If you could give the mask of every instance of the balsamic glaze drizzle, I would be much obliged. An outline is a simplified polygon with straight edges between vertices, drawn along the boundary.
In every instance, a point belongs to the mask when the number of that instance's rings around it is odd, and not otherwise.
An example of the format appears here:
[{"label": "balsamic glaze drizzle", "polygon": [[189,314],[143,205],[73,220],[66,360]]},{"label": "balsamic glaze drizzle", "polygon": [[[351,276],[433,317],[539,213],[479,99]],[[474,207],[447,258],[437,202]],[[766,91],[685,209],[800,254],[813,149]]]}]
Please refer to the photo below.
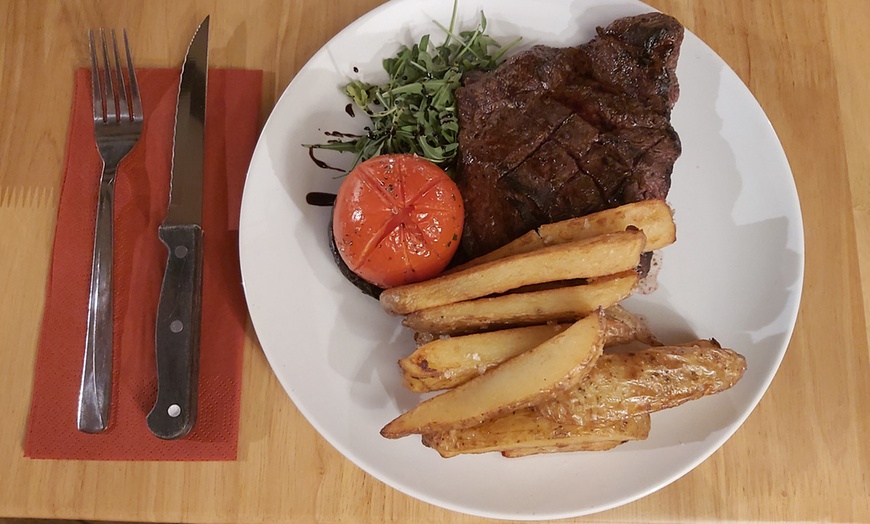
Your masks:
[{"label": "balsamic glaze drizzle", "polygon": [[309,157],[319,168],[333,170],[341,172],[344,172],[344,170],[339,168],[334,167],[327,164],[321,160],[317,159],[314,155],[314,151],[315,147],[308,147],[309,151]]},{"label": "balsamic glaze drizzle", "polygon": [[323,133],[327,136],[343,138],[357,138],[361,136],[356,134],[350,133],[345,133],[337,131],[327,131]]},{"label": "balsamic glaze drizzle", "polygon": [[333,193],[319,192],[309,192],[306,196],[306,203],[313,206],[326,207],[334,205],[337,195]]}]

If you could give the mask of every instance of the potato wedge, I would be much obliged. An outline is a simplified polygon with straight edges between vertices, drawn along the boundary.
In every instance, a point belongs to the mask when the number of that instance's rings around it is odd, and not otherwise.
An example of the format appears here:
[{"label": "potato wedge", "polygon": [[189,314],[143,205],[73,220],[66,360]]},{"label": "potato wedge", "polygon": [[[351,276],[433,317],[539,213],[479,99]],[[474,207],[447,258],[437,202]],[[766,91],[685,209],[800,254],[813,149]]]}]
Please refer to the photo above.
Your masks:
[{"label": "potato wedge", "polygon": [[619,420],[639,413],[652,412],[674,407],[694,399],[723,391],[733,386],[742,376],[747,365],[743,356],[729,349],[722,348],[714,341],[698,341],[692,345],[668,346],[648,349],[633,353],[602,355],[593,369],[576,388],[558,393],[534,407],[538,413],[559,423],[596,424],[611,420]]},{"label": "potato wedge", "polygon": [[380,301],[384,309],[390,313],[402,315],[429,308],[504,292],[527,285],[577,278],[590,278],[614,274],[633,269],[637,266],[646,242],[644,234],[636,229],[553,246],[491,262],[422,282],[387,289],[380,296]]},{"label": "potato wedge", "polygon": [[533,251],[548,246],[590,238],[604,234],[617,232],[633,226],[643,231],[647,237],[646,251],[653,251],[674,243],[676,239],[676,229],[671,208],[664,200],[646,200],[601,211],[580,217],[543,225],[536,230],[530,231],[504,246],[455,268],[451,272],[459,271],[475,266],[503,258]]},{"label": "potato wedge", "polygon": [[560,452],[599,451],[608,451],[628,441],[611,441],[581,442],[574,444],[551,446],[543,446],[535,448],[530,448],[506,450],[501,453],[505,458],[517,458],[539,454],[546,454]]},{"label": "potato wedge", "polygon": [[557,392],[574,388],[592,368],[603,349],[603,310],[598,311],[574,324],[554,337],[458,387],[427,400],[393,420],[380,431],[383,437],[398,438],[415,433],[427,433],[468,427],[512,411],[538,403]]},{"label": "potato wedge", "polygon": [[[410,390],[418,392],[429,392],[455,387],[483,373],[487,370],[537,346],[567,328],[571,324],[545,324],[461,336],[440,338],[428,337],[429,342],[422,344],[409,356],[398,361],[402,372],[404,385]],[[606,309],[604,315],[605,347],[624,344],[636,340],[645,343],[655,339],[644,324],[621,306],[616,305]]]},{"label": "potato wedge", "polygon": [[523,456],[528,454],[603,448],[609,449],[624,441],[647,439],[650,429],[650,418],[648,413],[622,420],[609,422],[599,425],[582,426],[569,424],[560,424],[541,416],[531,409],[523,409],[469,428],[427,434],[423,434],[423,444],[439,452],[445,458],[461,454],[484,453],[493,451],[507,453],[512,456]]},{"label": "potato wedge", "polygon": [[571,324],[553,324],[507,329],[455,337],[437,338],[419,347],[409,356],[398,361],[402,371],[404,385],[410,390],[422,393],[455,387],[482,374],[487,370],[511,358],[535,347],[565,330]]},{"label": "potato wedge", "polygon": [[603,234],[621,231],[633,226],[643,231],[647,238],[646,251],[653,251],[674,243],[676,239],[676,228],[673,218],[673,211],[664,200],[645,200],[594,213],[586,216],[540,226],[538,231],[545,245],[554,245],[592,237]]},{"label": "potato wedge", "polygon": [[512,293],[499,296],[453,303],[417,311],[407,315],[403,321],[404,325],[419,332],[426,332],[438,335],[444,334],[455,335],[502,328],[542,324],[549,322],[572,322],[589,314],[600,307],[607,308],[630,296],[638,281],[637,273],[632,270],[618,274],[598,279],[591,283],[524,293]]}]

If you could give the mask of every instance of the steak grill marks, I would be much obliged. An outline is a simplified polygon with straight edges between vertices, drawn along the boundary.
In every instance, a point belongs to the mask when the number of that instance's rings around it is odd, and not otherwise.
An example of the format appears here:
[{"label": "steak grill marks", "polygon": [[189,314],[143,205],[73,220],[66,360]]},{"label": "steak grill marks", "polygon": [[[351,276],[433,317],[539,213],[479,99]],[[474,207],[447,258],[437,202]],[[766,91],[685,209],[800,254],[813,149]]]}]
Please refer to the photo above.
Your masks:
[{"label": "steak grill marks", "polygon": [[456,94],[460,124],[460,152],[456,179],[465,200],[466,220],[462,243],[464,253],[470,257],[482,255],[541,225],[648,198],[664,198],[668,193],[673,165],[680,153],[680,139],[670,124],[670,112],[679,94],[675,70],[684,28],[675,19],[657,12],[618,20],[599,30],[595,39],[578,47],[560,48],[537,46],[510,59],[493,72],[470,75]]}]

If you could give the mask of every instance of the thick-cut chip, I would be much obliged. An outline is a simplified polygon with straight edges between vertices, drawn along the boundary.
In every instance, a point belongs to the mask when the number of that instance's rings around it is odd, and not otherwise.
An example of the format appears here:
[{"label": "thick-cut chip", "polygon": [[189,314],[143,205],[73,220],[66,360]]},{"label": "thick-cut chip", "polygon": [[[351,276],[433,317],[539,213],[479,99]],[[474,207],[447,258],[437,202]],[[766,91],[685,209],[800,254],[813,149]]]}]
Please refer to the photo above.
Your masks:
[{"label": "thick-cut chip", "polygon": [[674,407],[695,399],[729,389],[742,377],[747,364],[743,356],[729,349],[722,348],[713,340],[675,346],[652,348],[633,353],[602,355],[595,366],[576,388],[559,392],[534,407],[538,413],[559,423],[596,424],[611,420],[618,420],[641,413],[657,411]]},{"label": "thick-cut chip", "polygon": [[647,238],[646,251],[653,251],[668,246],[676,241],[676,228],[673,218],[673,212],[664,200],[645,200],[598,212],[592,214],[555,223],[542,225],[538,230],[545,245],[554,245],[593,237],[598,235],[620,231],[633,227],[642,230]]},{"label": "thick-cut chip", "polygon": [[394,314],[407,314],[420,310],[504,292],[527,285],[579,278],[592,278],[619,273],[633,269],[637,266],[646,242],[644,234],[638,230],[631,230],[553,246],[491,262],[426,281],[387,289],[379,297],[384,310]]},{"label": "thick-cut chip", "polygon": [[449,272],[460,271],[471,267],[503,258],[533,251],[547,246],[591,238],[599,235],[621,231],[629,227],[635,227],[643,231],[647,238],[646,251],[653,251],[674,243],[676,239],[676,230],[672,210],[664,200],[645,200],[597,212],[585,216],[543,225],[536,230],[530,231],[502,247],[457,267]]},{"label": "thick-cut chip", "polygon": [[[427,337],[428,342],[422,344],[409,356],[399,360],[405,386],[412,391],[429,392],[455,387],[483,373],[487,370],[537,346],[567,328],[570,324],[546,324],[460,336],[439,338]],[[606,309],[604,319],[605,347],[624,344],[637,340],[644,343],[657,342],[642,322],[619,305]]]},{"label": "thick-cut chip", "polygon": [[425,401],[392,421],[381,430],[383,437],[398,438],[415,433],[427,433],[469,427],[510,412],[538,403],[557,392],[576,388],[601,354],[603,346],[603,311],[599,310],[534,348],[449,391]]},{"label": "thick-cut chip", "polygon": [[608,451],[628,441],[600,441],[594,442],[571,444],[563,446],[544,446],[536,448],[531,448],[502,451],[502,455],[507,458],[519,458],[533,455],[554,453],[561,452],[577,452],[584,451],[588,452],[595,451]]},{"label": "thick-cut chip", "polygon": [[515,328],[455,337],[437,338],[419,347],[409,356],[398,361],[402,370],[404,384],[410,390],[423,393],[455,387],[482,374],[487,370],[511,358],[535,347],[565,330],[571,324],[555,324]]},{"label": "thick-cut chip", "polygon": [[402,323],[419,332],[455,335],[502,328],[542,324],[550,322],[571,322],[588,315],[600,307],[607,308],[618,303],[632,293],[638,281],[638,276],[634,269],[620,274],[597,279],[592,283],[523,293],[511,293],[499,296],[453,303],[417,311],[406,316]]},{"label": "thick-cut chip", "polygon": [[541,416],[531,409],[524,409],[468,428],[423,434],[423,444],[439,452],[444,458],[462,454],[501,452],[528,454],[561,451],[572,451],[578,448],[587,449],[605,443],[647,439],[650,429],[650,418],[648,413],[617,421],[611,421],[598,425],[586,425],[560,424]]}]

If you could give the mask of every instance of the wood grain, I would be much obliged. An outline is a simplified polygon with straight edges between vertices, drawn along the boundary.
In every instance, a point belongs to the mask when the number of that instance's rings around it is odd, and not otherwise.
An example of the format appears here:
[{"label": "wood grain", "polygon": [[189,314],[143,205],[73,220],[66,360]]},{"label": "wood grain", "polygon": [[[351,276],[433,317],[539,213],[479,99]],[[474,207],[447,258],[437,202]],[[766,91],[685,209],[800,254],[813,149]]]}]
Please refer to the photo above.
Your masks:
[{"label": "wood grain", "polygon": [[[381,0],[115,1],[8,1],[0,3],[0,17],[6,27],[0,38],[0,218],[0,408],[5,420],[0,425],[0,516],[12,517],[189,522],[266,522],[311,523],[357,522],[477,524],[485,520],[443,510],[396,492],[359,470],[320,438],[284,394],[251,332],[246,345],[239,461],[231,463],[113,463],[26,460],[21,453],[61,175],[74,69],[87,63],[84,33],[90,27],[128,27],[139,66],[167,66],[179,63],[191,30],[206,13],[212,14],[212,64],[265,70],[262,117],[309,57],[344,26],[379,4]],[[791,346],[771,389],[741,429],[710,459],[675,483],[640,501],[575,522],[820,521],[870,523],[870,394],[867,316],[870,311],[870,152],[865,129],[870,122],[866,77],[870,68],[870,46],[866,37],[870,3],[863,0],[770,0],[654,0],[650,4],[679,18],[724,58],[757,97],[779,135],[791,164],[801,199],[806,239],[806,271],[801,312]]]}]

